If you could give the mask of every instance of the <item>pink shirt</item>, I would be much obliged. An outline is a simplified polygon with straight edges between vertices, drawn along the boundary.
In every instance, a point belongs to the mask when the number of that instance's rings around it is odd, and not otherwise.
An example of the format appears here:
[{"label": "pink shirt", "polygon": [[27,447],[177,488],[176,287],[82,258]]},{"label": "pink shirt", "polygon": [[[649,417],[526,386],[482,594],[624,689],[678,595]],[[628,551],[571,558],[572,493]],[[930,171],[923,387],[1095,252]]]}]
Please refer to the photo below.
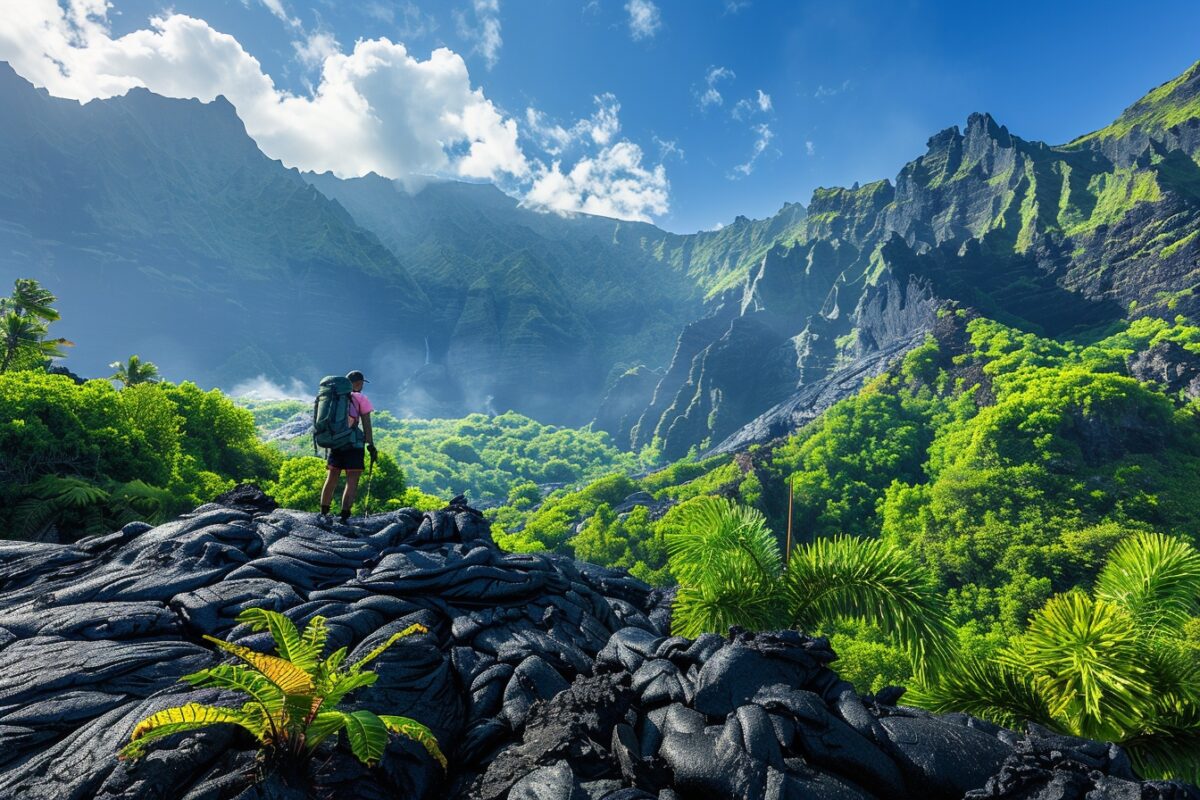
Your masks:
[{"label": "pink shirt", "polygon": [[348,407],[348,416],[349,420],[348,424],[352,427],[356,425],[360,416],[373,411],[373,407],[370,401],[364,394],[356,392],[352,392],[350,396],[350,401]]}]

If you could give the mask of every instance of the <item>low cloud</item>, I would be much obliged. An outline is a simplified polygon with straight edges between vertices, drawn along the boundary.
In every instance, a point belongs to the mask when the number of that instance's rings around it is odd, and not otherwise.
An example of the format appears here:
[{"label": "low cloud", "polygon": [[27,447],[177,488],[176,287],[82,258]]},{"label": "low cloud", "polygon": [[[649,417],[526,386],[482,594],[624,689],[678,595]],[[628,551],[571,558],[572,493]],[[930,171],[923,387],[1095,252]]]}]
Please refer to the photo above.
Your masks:
[{"label": "low cloud", "polygon": [[309,401],[313,400],[313,391],[303,382],[295,378],[290,379],[286,385],[272,381],[262,374],[254,378],[242,381],[231,388],[228,393],[231,397],[250,400],[269,401],[290,400]]}]

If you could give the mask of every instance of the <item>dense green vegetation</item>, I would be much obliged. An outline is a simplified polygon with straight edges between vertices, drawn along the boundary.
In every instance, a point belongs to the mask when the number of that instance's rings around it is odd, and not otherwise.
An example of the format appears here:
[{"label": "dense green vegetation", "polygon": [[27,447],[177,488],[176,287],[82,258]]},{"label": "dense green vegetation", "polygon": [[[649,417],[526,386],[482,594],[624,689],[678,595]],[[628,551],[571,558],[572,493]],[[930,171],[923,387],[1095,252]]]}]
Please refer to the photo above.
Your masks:
[{"label": "dense green vegetation", "polygon": [[[592,480],[613,471],[637,471],[643,463],[636,455],[618,450],[606,433],[541,424],[514,411],[498,415],[473,414],[459,419],[399,419],[384,410],[372,414],[376,445],[402,467],[409,485],[431,495],[447,498],[464,492],[470,500],[504,500],[515,487],[527,484],[571,484]],[[296,415],[311,415],[311,405],[296,401],[241,401],[253,414],[260,433],[268,433]],[[288,455],[312,454],[311,437],[303,436],[278,442],[276,446]]]},{"label": "dense green vegetation", "polygon": [[[1154,534],[1191,547],[1200,532],[1200,510],[1193,497],[1200,480],[1200,404],[1131,378],[1125,365],[1132,354],[1167,340],[1200,353],[1200,327],[1145,318],[1095,342],[1072,343],[1046,339],[959,312],[960,345],[931,338],[896,367],[789,439],[738,456],[680,463],[636,481],[616,475],[575,491],[554,492],[539,506],[519,492],[492,514],[506,546],[524,549],[547,548],[621,566],[663,581],[696,582],[665,557],[690,510],[708,495],[728,496],[759,510],[781,544],[786,526],[789,482],[794,486],[793,526],[796,543],[834,542],[839,534],[876,540],[922,567],[945,598],[956,647],[966,663],[1017,663],[1011,653],[1024,652],[1050,619],[1069,627],[1070,614],[1091,614],[1104,597],[1087,601],[1106,560]],[[914,683],[913,667],[877,620],[820,618],[812,629],[832,634],[841,673],[867,690],[888,683]],[[1155,740],[1149,731],[1174,727],[1182,738],[1196,735],[1196,721],[1185,724],[1190,702],[1180,699],[1167,716],[1147,712],[1119,731],[1127,741]],[[1048,689],[1040,719],[1063,730],[1098,735]],[[1182,646],[1200,646],[1200,611],[1193,603],[1185,619],[1176,615],[1164,629]],[[1166,684],[1200,693],[1197,676],[1172,674],[1164,666],[1150,684],[1160,697]],[[638,490],[651,494],[655,504],[617,516],[611,508]],[[1022,662],[1025,676],[1041,675],[1048,686],[1064,678],[1045,662]],[[745,612],[741,624],[765,624],[779,615]],[[731,605],[762,611],[751,593]],[[731,620],[714,613],[704,627],[719,629]],[[767,586],[767,581],[740,580],[739,587]]]}]

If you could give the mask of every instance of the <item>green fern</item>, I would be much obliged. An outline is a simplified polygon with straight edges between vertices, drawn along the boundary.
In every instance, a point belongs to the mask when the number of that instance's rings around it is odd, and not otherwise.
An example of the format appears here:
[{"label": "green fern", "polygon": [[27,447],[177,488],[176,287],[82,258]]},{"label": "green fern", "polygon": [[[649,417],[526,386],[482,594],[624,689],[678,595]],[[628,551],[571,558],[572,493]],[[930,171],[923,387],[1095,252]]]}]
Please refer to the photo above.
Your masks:
[{"label": "green fern", "polygon": [[444,768],[448,765],[433,734],[422,723],[403,717],[380,717],[369,711],[341,712],[335,707],[350,691],[374,684],[378,674],[363,671],[363,667],[401,639],[429,630],[417,623],[394,635],[346,670],[341,669],[348,650],[341,648],[322,660],[327,634],[326,619],[315,616],[301,633],[284,614],[256,607],[243,611],[236,619],[254,630],[270,630],[277,655],[265,654],[209,636],[204,637],[241,660],[244,665],[222,665],[186,675],[181,679],[195,686],[237,690],[251,699],[239,709],[205,706],[193,703],[161,711],[138,724],[119,756],[134,759],[145,754],[148,744],[164,736],[221,723],[235,724],[250,732],[261,744],[276,753],[299,757],[310,752],[328,737],[344,730],[354,755],[368,765],[378,762],[387,744],[389,730],[419,742]]}]

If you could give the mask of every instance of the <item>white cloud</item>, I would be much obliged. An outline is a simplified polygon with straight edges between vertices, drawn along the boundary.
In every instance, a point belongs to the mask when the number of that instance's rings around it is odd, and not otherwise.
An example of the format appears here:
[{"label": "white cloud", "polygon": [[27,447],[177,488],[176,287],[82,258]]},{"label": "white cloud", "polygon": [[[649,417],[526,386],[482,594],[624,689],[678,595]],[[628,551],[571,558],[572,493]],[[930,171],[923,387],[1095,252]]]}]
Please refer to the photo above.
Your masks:
[{"label": "white cloud", "polygon": [[629,15],[629,25],[633,40],[639,40],[653,37],[661,27],[661,14],[657,5],[651,0],[627,0],[625,8]]},{"label": "white cloud", "polygon": [[652,140],[659,148],[660,153],[659,158],[660,162],[665,162],[667,158],[673,155],[678,156],[681,160],[685,160],[685,152],[678,144],[677,140],[664,140],[655,135]]},{"label": "white cloud", "polygon": [[819,85],[813,96],[818,99],[823,99],[837,95],[848,90],[852,87],[852,83],[850,79],[846,79],[840,85],[832,87],[827,87],[823,85]]},{"label": "white cloud", "polygon": [[[668,211],[670,187],[662,160],[681,151],[676,143],[654,139],[661,153],[657,164],[648,163],[640,146],[622,137],[619,102],[613,94],[598,95],[592,115],[561,125],[535,109],[527,109],[520,132],[517,120],[506,116],[472,83],[463,57],[442,47],[422,61],[388,38],[360,40],[346,53],[330,33],[319,30],[294,43],[297,58],[318,71],[312,88],[299,94],[281,89],[234,37],[213,29],[206,21],[178,13],[153,17],[145,27],[116,38],[110,33],[105,0],[74,0],[64,8],[52,0],[30,0],[13,13],[0,16],[0,59],[9,60],[18,72],[55,95],[83,101],[114,96],[138,86],[166,96],[209,101],[223,94],[236,108],[249,133],[267,155],[299,168],[353,177],[370,171],[406,181],[425,174],[492,180],[521,195],[525,206],[562,213],[583,212],[645,222]],[[552,162],[527,157],[518,134],[542,146]],[[721,69],[715,80],[732,73]]]},{"label": "white cloud", "polygon": [[340,53],[340,46],[332,34],[326,31],[318,31],[310,34],[302,41],[294,41],[292,44],[298,59],[310,68],[322,65],[326,59]]},{"label": "white cloud", "polygon": [[763,123],[752,128],[757,135],[751,156],[745,163],[735,166],[729,177],[734,180],[751,174],[757,161],[774,137],[774,133],[767,124]]},{"label": "white cloud", "polygon": [[294,28],[300,28],[301,24],[299,19],[294,17],[290,17],[283,4],[282,0],[261,0],[262,4],[276,17],[290,26]]},{"label": "white cloud", "polygon": [[741,99],[736,103],[731,112],[731,116],[740,121],[746,120],[756,113],[770,113],[773,109],[772,102],[769,95],[758,89],[755,97]]},{"label": "white cloud", "polygon": [[[662,160],[672,152],[682,152],[675,143],[653,138],[662,151],[660,163],[652,168],[643,165],[643,152],[639,146],[625,139],[616,140],[621,129],[619,117],[620,105],[614,94],[608,93],[594,97],[596,109],[592,115],[567,126],[551,122],[544,113],[532,108],[526,110],[526,130],[554,160],[550,167],[538,162],[533,169],[533,183],[521,202],[527,207],[566,214],[580,212],[633,220],[650,221],[651,215],[663,214],[668,210],[669,186]],[[562,155],[570,150],[592,151],[580,156],[570,168],[564,168]]]},{"label": "white cloud", "polygon": [[814,142],[810,140],[806,140],[805,143],[806,154],[809,156],[813,156],[815,153],[815,146]]},{"label": "white cloud", "polygon": [[561,163],[557,160],[548,168],[540,166],[533,185],[522,202],[529,207],[563,213],[581,212],[629,220],[650,221],[652,216],[666,213],[669,207],[669,186],[664,167],[660,164],[650,169],[642,165],[642,150],[634,143],[623,140],[600,150],[598,154],[580,159],[564,174]]},{"label": "white cloud", "polygon": [[593,97],[597,108],[591,117],[578,120],[569,128],[549,122],[546,114],[531,107],[526,109],[526,128],[542,149],[552,156],[558,156],[569,147],[583,140],[588,140],[597,145],[607,145],[620,131],[619,113],[620,104],[611,92]]},{"label": "white cloud", "polygon": [[481,90],[472,88],[466,64],[458,54],[441,47],[423,62],[411,56],[403,45],[385,38],[358,41],[350,54],[336,53],[336,43],[327,40],[319,81],[311,92],[302,96],[278,89],[257,62],[233,37],[215,30],[206,21],[179,14],[151,18],[149,26],[114,39],[109,32],[104,0],[73,0],[65,10],[52,0],[28,0],[0,17],[0,59],[8,60],[19,73],[54,94],[83,101],[121,94],[139,85],[162,95],[210,101],[222,93],[233,103],[251,135],[266,153],[290,166],[351,176],[373,171],[397,179],[417,172],[492,179],[528,177],[531,168],[517,143],[517,122],[505,118]]},{"label": "white cloud", "polygon": [[490,70],[498,61],[500,49],[502,45],[501,28],[499,16],[499,0],[471,0],[475,18],[475,25],[469,24],[461,12],[456,14],[460,35],[474,43],[473,51],[481,55]]},{"label": "white cloud", "polygon": [[750,6],[751,4],[750,0],[725,0],[724,6],[725,8],[724,14],[735,14],[739,12],[743,9]]},{"label": "white cloud", "polygon": [[710,106],[723,104],[723,98],[716,86],[719,81],[735,78],[735,72],[723,66],[711,66],[706,74],[705,79],[706,89],[702,92],[697,93],[698,100],[701,110],[707,110]]}]

